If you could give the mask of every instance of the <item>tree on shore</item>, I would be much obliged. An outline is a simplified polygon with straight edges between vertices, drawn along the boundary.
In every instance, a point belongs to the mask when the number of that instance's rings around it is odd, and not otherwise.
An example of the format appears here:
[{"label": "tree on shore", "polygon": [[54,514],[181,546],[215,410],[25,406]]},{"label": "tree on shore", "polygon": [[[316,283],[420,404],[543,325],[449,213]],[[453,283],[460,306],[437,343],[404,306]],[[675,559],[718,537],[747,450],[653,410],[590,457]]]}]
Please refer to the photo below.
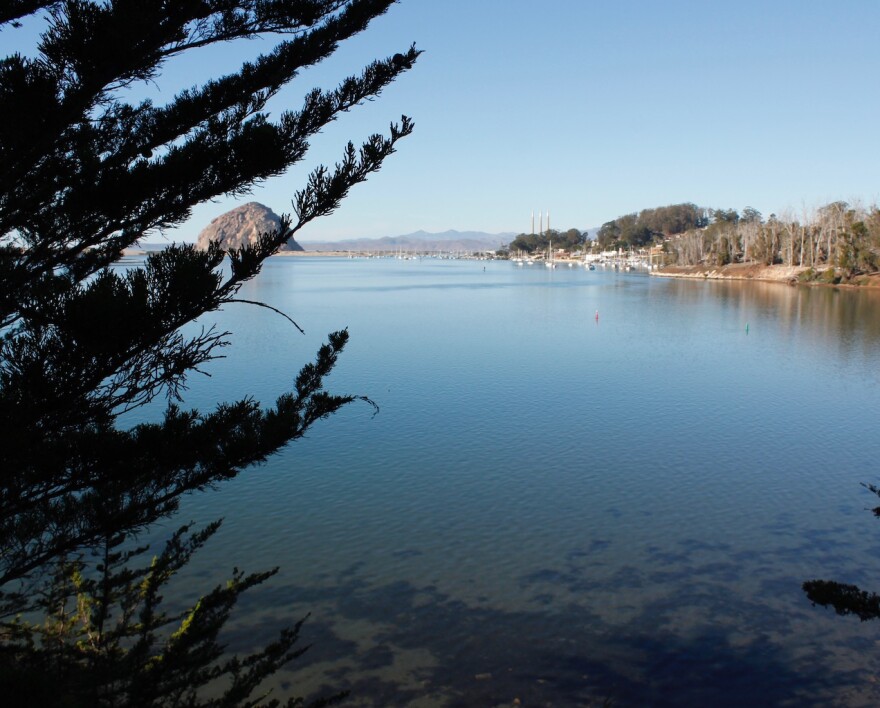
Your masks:
[{"label": "tree on shore", "polygon": [[520,234],[513,239],[508,246],[509,253],[522,252],[531,254],[539,252],[546,252],[551,243],[556,248],[563,249],[570,251],[583,247],[586,241],[586,235],[574,227],[563,232],[551,229],[546,230],[540,234]]},{"label": "tree on shore", "polygon": [[[725,265],[729,263],[754,263],[808,268],[817,276],[820,268],[840,279],[852,280],[864,275],[880,271],[880,209],[875,205],[868,208],[851,206],[845,202],[833,202],[812,212],[804,211],[800,218],[790,212],[778,216],[771,214],[765,221],[758,210],[748,207],[740,214],[732,209],[713,210],[711,223],[691,228],[663,241],[669,264],[688,266],[699,265]],[[619,222],[626,223],[627,216],[610,223],[609,234]]]},{"label": "tree on shore", "polygon": [[[0,4],[0,32],[15,32],[23,20],[47,22],[34,58],[13,54],[0,61],[0,425],[0,693],[9,704],[82,706],[257,705],[264,697],[253,695],[263,678],[300,653],[294,646],[300,625],[285,629],[261,651],[243,658],[224,656],[220,633],[239,595],[274,574],[234,572],[228,584],[207,590],[196,605],[181,614],[163,610],[162,589],[217,529],[218,523],[199,530],[183,526],[150,561],[136,541],[139,533],[174,513],[183,494],[210,488],[268,457],[358,396],[329,394],[322,388],[348,338],[337,331],[293,380],[291,389],[266,408],[248,397],[204,413],[179,407],[188,376],[218,355],[230,334],[213,328],[182,330],[197,318],[235,300],[241,285],[258,274],[264,261],[310,221],[334,211],[351,188],[377,169],[413,127],[407,116],[357,149],[349,143],[335,168],[317,167],[293,199],[294,214],[254,244],[224,253],[216,243],[204,252],[183,244],[149,255],[144,266],[122,272],[108,268],[127,246],[187,219],[193,206],[224,194],[237,195],[304,159],[310,138],[342,113],[375,96],[412,65],[420,53],[413,47],[372,63],[331,90],[308,92],[300,106],[270,121],[265,103],[304,69],[320,62],[386,11],[395,0],[183,0],[175,3],[132,0],[11,0]],[[159,81],[165,60],[208,45],[258,36],[275,36],[275,46],[234,72],[177,94],[167,105],[126,101],[123,89],[137,83]],[[167,395],[168,407],[161,422],[120,429],[118,416]],[[213,699],[199,690],[211,685]]]},{"label": "tree on shore", "polygon": [[639,212],[624,215],[602,225],[597,234],[597,241],[602,249],[640,247],[658,239],[684,233],[688,230],[705,227],[708,223],[707,210],[701,208],[692,203],[683,203],[661,207],[644,209]]}]

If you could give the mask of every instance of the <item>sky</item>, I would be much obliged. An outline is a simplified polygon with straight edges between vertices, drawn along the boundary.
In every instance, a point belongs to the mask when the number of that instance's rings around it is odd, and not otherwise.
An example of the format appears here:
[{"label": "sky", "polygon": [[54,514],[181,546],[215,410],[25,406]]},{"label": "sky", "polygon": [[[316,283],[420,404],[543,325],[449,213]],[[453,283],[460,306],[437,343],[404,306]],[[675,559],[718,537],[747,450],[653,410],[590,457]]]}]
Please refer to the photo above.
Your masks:
[{"label": "sky", "polygon": [[[271,117],[299,106],[303,94],[313,87],[331,88],[372,60],[402,51],[414,42],[425,54],[378,98],[345,114],[316,137],[306,158],[286,173],[254,187],[250,195],[196,206],[191,219],[166,237],[191,242],[211,219],[245,201],[260,201],[279,213],[291,212],[290,200],[316,165],[336,163],[349,139],[357,144],[406,114],[415,120],[415,131],[369,182],[355,186],[336,213],[309,224],[297,237],[302,242],[445,231],[528,232],[532,213],[550,211],[553,228],[585,230],[640,209],[689,201],[708,208],[756,208],[764,214],[801,214],[831,201],[880,203],[880,41],[880,0],[663,0],[402,0],[362,34],[342,44],[336,54],[297,79],[268,105]],[[272,46],[267,39],[198,50],[169,63],[154,85],[137,89],[160,103],[202,79],[228,72]],[[0,40],[12,48],[35,31],[30,24],[13,36],[6,30]]]}]

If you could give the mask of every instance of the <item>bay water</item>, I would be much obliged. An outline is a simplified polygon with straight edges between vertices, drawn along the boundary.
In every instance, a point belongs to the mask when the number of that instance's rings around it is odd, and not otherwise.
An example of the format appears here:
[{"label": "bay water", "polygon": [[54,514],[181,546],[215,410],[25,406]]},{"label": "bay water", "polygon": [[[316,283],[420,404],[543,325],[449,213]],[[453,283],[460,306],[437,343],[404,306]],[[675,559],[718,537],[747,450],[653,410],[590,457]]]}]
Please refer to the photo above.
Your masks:
[{"label": "bay water", "polygon": [[320,695],[351,688],[350,706],[375,706],[618,705],[874,705],[880,702],[877,673],[880,627],[809,605],[800,583],[822,577],[880,590],[880,523],[868,511],[878,500],[859,484],[876,482],[880,445],[880,293],[766,283],[671,280],[633,273],[480,261],[275,257],[240,295],[287,312],[307,334],[268,309],[236,303],[200,322],[231,331],[232,346],[191,381],[184,406],[204,409],[249,395],[267,404],[284,392],[330,331],[347,328],[351,339],[326,387],[332,392],[366,395],[380,407],[354,402],[271,460],[213,491],[189,497],[159,536],[183,522],[225,518],[221,530],[191,564],[177,586],[181,601],[193,601],[237,566],[252,571],[280,566],[278,576],[245,596],[229,630],[229,650],[246,651],[272,640],[278,628],[311,613],[301,635],[310,650],[272,680],[276,694]]}]

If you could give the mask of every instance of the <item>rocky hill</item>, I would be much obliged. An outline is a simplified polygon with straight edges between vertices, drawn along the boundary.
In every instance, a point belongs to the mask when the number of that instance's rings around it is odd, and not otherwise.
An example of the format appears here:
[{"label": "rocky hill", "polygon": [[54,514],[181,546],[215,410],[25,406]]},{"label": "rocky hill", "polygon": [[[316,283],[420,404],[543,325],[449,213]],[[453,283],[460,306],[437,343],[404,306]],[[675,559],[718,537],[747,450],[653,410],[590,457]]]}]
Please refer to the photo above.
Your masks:
[{"label": "rocky hill", "polygon": [[[246,244],[255,243],[260,234],[277,229],[280,224],[280,217],[267,207],[257,202],[249,202],[215,218],[200,232],[197,242],[197,248],[206,249],[210,241],[220,241],[224,249],[237,248]],[[305,250],[292,238],[280,250],[287,251],[300,251]]]}]

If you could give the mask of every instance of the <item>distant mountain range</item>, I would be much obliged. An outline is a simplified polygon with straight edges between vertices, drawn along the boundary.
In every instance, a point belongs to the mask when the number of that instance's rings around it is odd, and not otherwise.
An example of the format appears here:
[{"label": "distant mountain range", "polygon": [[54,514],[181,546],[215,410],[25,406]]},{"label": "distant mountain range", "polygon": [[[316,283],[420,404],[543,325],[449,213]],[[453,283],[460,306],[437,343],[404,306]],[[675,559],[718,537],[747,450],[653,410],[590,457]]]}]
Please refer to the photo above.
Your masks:
[{"label": "distant mountain range", "polygon": [[[510,232],[491,233],[476,231],[464,231],[448,230],[444,232],[433,233],[420,230],[412,233],[393,237],[371,238],[359,238],[336,241],[298,241],[305,251],[345,251],[374,252],[404,250],[417,251],[464,251],[469,252],[495,250],[508,243],[516,237],[518,233]],[[147,251],[160,250],[169,244],[146,243],[136,248]],[[586,232],[589,238],[595,239],[598,228],[592,228]]]},{"label": "distant mountain range", "polygon": [[439,233],[430,233],[422,230],[412,233],[393,237],[348,239],[339,241],[310,241],[302,240],[298,243],[307,251],[392,251],[396,250],[443,251],[471,251],[496,250],[516,236],[514,232],[491,233],[472,231],[462,231],[450,230]]}]

